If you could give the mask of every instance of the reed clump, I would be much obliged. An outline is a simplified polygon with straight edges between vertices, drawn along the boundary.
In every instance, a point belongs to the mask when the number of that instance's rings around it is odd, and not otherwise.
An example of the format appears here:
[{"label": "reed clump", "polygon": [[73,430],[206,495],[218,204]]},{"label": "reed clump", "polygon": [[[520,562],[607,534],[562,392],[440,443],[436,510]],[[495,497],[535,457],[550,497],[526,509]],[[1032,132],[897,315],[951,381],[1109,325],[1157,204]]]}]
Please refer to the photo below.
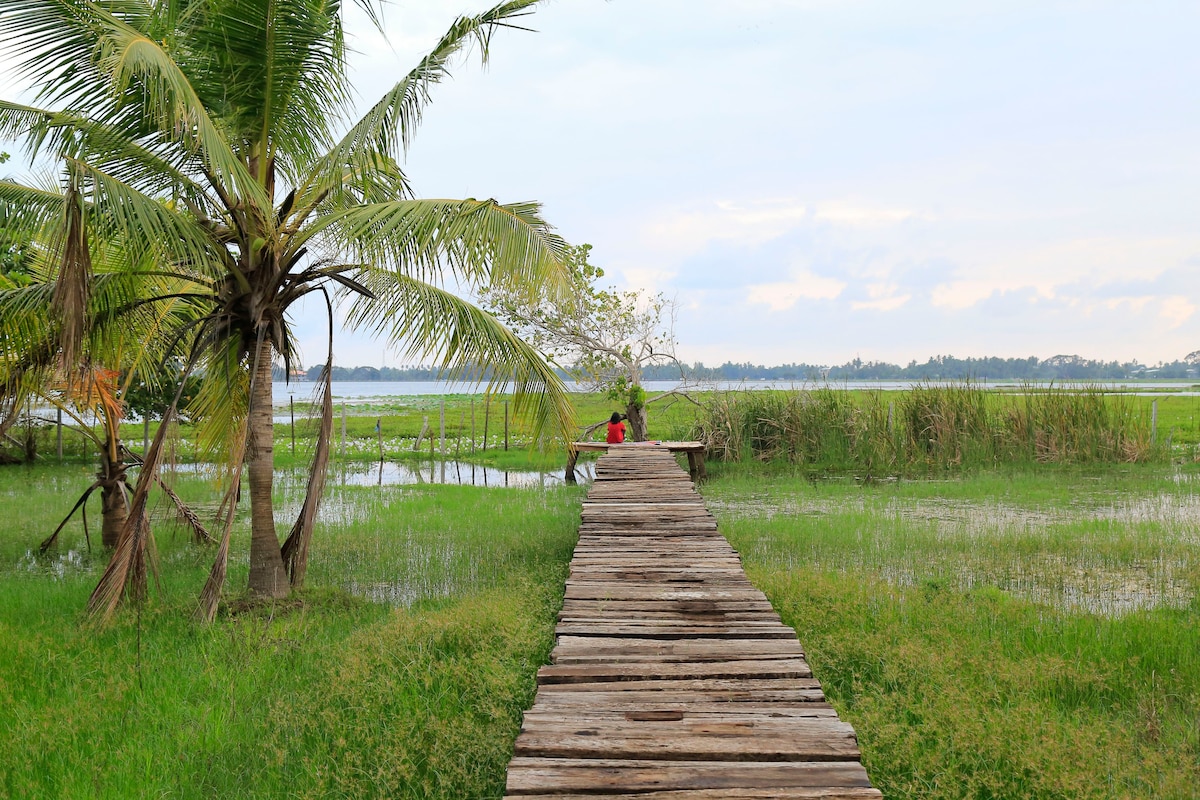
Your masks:
[{"label": "reed clump", "polygon": [[877,475],[1013,463],[1135,463],[1167,460],[1170,449],[1155,439],[1150,420],[1127,395],[1111,394],[1096,386],[1024,387],[1018,392],[1001,394],[968,383],[919,385],[907,391],[848,391],[827,387],[786,391],[735,391],[715,393],[703,407],[689,435],[707,445],[709,454],[726,461],[779,461],[834,471],[860,472]]}]

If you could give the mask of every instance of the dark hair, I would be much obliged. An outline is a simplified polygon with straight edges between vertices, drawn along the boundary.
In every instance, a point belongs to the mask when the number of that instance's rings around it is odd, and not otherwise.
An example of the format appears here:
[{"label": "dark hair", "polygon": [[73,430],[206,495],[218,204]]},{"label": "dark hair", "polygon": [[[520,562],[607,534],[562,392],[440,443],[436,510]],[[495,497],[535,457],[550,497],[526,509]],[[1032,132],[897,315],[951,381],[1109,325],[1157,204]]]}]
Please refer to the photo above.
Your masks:
[{"label": "dark hair", "polygon": [[621,416],[619,412],[613,412],[613,413],[610,419],[610,424],[618,424],[621,420]]}]

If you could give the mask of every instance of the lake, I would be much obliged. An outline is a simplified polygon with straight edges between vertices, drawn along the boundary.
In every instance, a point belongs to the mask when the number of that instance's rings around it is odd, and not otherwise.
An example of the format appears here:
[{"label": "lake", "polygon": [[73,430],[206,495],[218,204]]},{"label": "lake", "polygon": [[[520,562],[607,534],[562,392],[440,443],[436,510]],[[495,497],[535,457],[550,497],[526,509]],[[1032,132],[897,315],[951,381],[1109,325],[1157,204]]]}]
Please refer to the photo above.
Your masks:
[{"label": "lake", "polygon": [[[435,381],[333,381],[334,402],[341,400],[364,402],[399,396],[466,394],[483,394],[487,384]],[[961,381],[867,381],[818,383],[802,381],[763,381],[722,381],[705,383],[690,388],[700,391],[715,391],[773,389],[811,389],[816,387],[852,390],[866,390],[875,389],[889,391],[905,390],[920,385],[958,385]],[[1114,382],[1090,383],[1056,382],[1053,386],[1064,387],[1092,385],[1137,393],[1160,393],[1162,389],[1174,389],[1178,395],[1197,396],[1196,384],[1190,381],[1170,382]],[[286,406],[292,397],[299,402],[306,402],[314,397],[318,384],[308,381],[287,382],[273,382],[273,401],[276,406]],[[680,381],[647,381],[642,385],[649,395],[653,395],[679,388]],[[1030,384],[1017,381],[976,381],[973,386],[989,389],[1003,387],[1017,388]],[[589,391],[572,382],[567,382],[568,391]]]}]

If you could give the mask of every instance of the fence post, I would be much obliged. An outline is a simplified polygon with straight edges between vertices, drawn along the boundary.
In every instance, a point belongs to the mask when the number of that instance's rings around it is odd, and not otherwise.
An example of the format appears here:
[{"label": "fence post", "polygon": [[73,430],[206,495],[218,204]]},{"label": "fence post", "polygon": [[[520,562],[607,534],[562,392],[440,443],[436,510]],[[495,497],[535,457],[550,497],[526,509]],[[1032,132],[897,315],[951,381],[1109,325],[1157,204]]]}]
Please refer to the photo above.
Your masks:
[{"label": "fence post", "polygon": [[508,452],[509,446],[509,401],[506,399],[504,409],[504,450]]},{"label": "fence post", "polygon": [[485,417],[483,433],[482,451],[486,452],[488,443],[489,424],[490,416],[490,395],[485,395]]}]

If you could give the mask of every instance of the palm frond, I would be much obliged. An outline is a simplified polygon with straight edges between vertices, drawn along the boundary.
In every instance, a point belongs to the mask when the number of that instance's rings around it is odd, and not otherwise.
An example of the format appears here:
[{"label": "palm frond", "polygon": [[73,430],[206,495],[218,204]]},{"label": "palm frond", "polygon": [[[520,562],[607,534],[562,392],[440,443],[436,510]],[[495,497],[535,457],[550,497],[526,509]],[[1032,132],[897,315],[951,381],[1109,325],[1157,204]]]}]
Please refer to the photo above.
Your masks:
[{"label": "palm frond", "polygon": [[6,180],[0,180],[0,229],[9,238],[23,237],[29,240],[44,239],[49,231],[61,224],[65,197],[63,192],[37,188]]},{"label": "palm frond", "polygon": [[[0,100],[0,136],[22,139],[28,152],[37,153],[46,150],[74,160],[84,161],[104,171],[118,175],[138,191],[158,197],[182,197],[195,206],[213,208],[203,186],[187,173],[188,157],[186,152],[168,147],[151,137],[132,138],[129,129],[136,126],[135,119],[116,125],[105,125],[84,114],[67,111],[52,111]],[[129,108],[124,115],[131,116]]]},{"label": "palm frond", "polygon": [[490,368],[489,391],[511,382],[516,412],[530,416],[535,439],[545,436],[568,438],[573,430],[573,411],[562,382],[542,354],[519,338],[493,316],[448,291],[388,270],[368,269],[360,277],[378,298],[373,301],[358,301],[351,308],[346,321],[353,327],[361,326],[399,346],[408,348],[406,355],[415,359],[438,358],[440,367],[453,379],[478,378],[478,370],[484,366]]},{"label": "palm frond", "polygon": [[155,254],[159,263],[180,264],[215,271],[229,258],[228,253],[214,241],[210,231],[202,225],[197,225],[194,215],[177,211],[154,197],[148,196],[118,178],[86,163],[72,161],[72,168],[87,178],[87,196],[94,211],[93,218],[100,238],[119,241],[136,263],[149,254]]},{"label": "palm frond", "polygon": [[411,196],[407,181],[398,167],[386,173],[380,168],[402,162],[426,106],[431,101],[430,89],[449,75],[449,67],[455,56],[473,44],[479,45],[481,59],[486,63],[492,34],[499,28],[512,27],[511,20],[529,13],[538,0],[512,0],[498,5],[479,15],[459,17],[429,53],[401,80],[390,90],[319,160],[296,183],[304,200],[302,207],[313,199],[345,186],[359,190],[368,201],[382,199],[386,187],[379,185],[380,178],[387,174],[391,176],[391,198]]},{"label": "palm frond", "polygon": [[331,248],[349,250],[360,263],[392,264],[409,276],[427,281],[449,269],[458,279],[468,283],[537,286],[552,294],[566,289],[568,279],[564,242],[541,217],[537,203],[501,204],[493,200],[437,200],[402,200],[358,206],[330,214],[308,227],[303,240],[318,238],[326,240]]}]

